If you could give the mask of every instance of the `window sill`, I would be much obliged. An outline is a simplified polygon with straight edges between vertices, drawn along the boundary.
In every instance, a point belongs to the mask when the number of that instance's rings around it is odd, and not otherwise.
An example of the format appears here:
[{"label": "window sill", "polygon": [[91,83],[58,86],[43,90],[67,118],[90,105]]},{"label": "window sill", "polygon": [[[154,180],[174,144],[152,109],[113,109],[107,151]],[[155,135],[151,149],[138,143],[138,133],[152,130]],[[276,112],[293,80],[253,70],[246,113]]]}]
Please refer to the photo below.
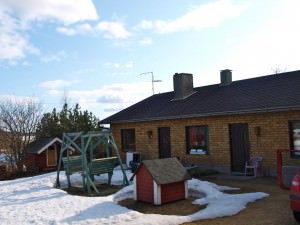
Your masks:
[{"label": "window sill", "polygon": [[192,149],[191,149],[189,153],[191,155],[207,155],[209,154],[205,151],[198,149],[200,150]]}]

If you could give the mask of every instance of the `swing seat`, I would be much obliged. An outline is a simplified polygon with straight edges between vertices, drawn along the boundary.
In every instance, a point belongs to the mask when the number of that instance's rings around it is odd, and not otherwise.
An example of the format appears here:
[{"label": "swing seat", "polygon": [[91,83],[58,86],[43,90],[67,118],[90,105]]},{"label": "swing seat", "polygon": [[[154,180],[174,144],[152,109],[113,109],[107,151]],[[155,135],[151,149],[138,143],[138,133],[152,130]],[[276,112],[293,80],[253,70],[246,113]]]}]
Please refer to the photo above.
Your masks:
[{"label": "swing seat", "polygon": [[110,157],[106,158],[96,159],[92,160],[90,167],[90,175],[93,176],[93,175],[108,174],[108,183],[110,186],[111,182],[111,178],[113,174],[114,167],[116,166],[117,162],[117,157]]},{"label": "swing seat", "polygon": [[62,157],[63,164],[66,174],[66,175],[70,175],[77,172],[82,172],[82,156],[80,155],[78,156],[76,156]]}]

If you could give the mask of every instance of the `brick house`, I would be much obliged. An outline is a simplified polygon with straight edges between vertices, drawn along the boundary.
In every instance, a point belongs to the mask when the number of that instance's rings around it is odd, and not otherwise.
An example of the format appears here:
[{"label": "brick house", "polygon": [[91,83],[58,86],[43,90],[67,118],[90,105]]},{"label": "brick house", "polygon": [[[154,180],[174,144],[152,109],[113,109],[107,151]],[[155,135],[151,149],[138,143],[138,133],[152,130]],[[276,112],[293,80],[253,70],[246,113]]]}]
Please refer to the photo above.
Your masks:
[{"label": "brick house", "polygon": [[[196,164],[202,167],[211,168],[227,173],[244,171],[245,162],[251,155],[259,155],[263,157],[263,169],[264,175],[276,175],[276,149],[281,148],[293,149],[299,141],[295,139],[295,135],[300,129],[300,71],[289,72],[236,81],[232,81],[232,71],[223,69],[220,74],[220,83],[211,85],[193,88],[193,74],[177,74],[173,75],[174,91],[151,96],[101,121],[102,124],[110,124],[114,136],[117,144],[124,154],[128,151],[137,151],[142,153],[143,159],[150,159],[172,157],[178,157],[183,162]],[[292,159],[298,155],[291,155]]]}]

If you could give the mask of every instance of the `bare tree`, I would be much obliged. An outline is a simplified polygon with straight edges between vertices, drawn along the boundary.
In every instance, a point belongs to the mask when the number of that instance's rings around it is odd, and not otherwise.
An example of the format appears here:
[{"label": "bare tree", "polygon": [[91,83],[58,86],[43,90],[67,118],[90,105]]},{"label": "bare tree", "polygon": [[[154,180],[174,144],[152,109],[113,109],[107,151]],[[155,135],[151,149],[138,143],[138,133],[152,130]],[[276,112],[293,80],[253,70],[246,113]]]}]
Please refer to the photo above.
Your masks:
[{"label": "bare tree", "polygon": [[7,139],[4,145],[7,146],[7,152],[12,168],[16,167],[17,171],[22,171],[26,158],[26,147],[29,143],[34,137],[37,126],[41,118],[42,114],[42,105],[35,103],[34,99],[29,99],[21,100],[16,98],[13,98],[0,102],[0,126],[2,131],[5,132]]}]

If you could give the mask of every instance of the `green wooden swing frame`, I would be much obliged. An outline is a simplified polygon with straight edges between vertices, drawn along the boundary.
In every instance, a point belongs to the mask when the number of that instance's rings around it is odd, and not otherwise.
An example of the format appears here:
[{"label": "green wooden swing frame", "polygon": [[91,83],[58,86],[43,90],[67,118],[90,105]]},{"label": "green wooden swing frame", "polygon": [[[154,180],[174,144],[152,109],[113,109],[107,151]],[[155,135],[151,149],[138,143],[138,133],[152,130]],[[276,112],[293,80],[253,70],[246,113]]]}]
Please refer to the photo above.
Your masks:
[{"label": "green wooden swing frame", "polygon": [[[68,187],[71,187],[71,182],[70,175],[77,172],[81,173],[82,177],[82,182],[84,190],[88,192],[89,195],[91,195],[91,186],[98,196],[100,193],[94,182],[94,175],[98,175],[108,173],[108,184],[110,185],[114,167],[118,163],[121,169],[123,176],[123,185],[125,186],[129,185],[129,183],[124,169],[122,164],[122,160],[119,153],[118,149],[111,132],[109,129],[104,129],[100,131],[93,131],[86,133],[81,132],[71,133],[63,133],[63,139],[58,165],[56,183],[56,187],[60,187],[59,173],[62,167],[62,162],[64,163],[64,167],[67,178],[68,183]],[[106,158],[94,159],[94,154],[95,148],[100,144],[104,144],[106,152]],[[74,156],[70,155],[70,151],[77,151],[81,154]],[[111,153],[115,153],[115,157],[111,157]],[[87,154],[89,154],[89,162],[87,159]],[[67,152],[66,157],[63,156],[65,152]]]}]

